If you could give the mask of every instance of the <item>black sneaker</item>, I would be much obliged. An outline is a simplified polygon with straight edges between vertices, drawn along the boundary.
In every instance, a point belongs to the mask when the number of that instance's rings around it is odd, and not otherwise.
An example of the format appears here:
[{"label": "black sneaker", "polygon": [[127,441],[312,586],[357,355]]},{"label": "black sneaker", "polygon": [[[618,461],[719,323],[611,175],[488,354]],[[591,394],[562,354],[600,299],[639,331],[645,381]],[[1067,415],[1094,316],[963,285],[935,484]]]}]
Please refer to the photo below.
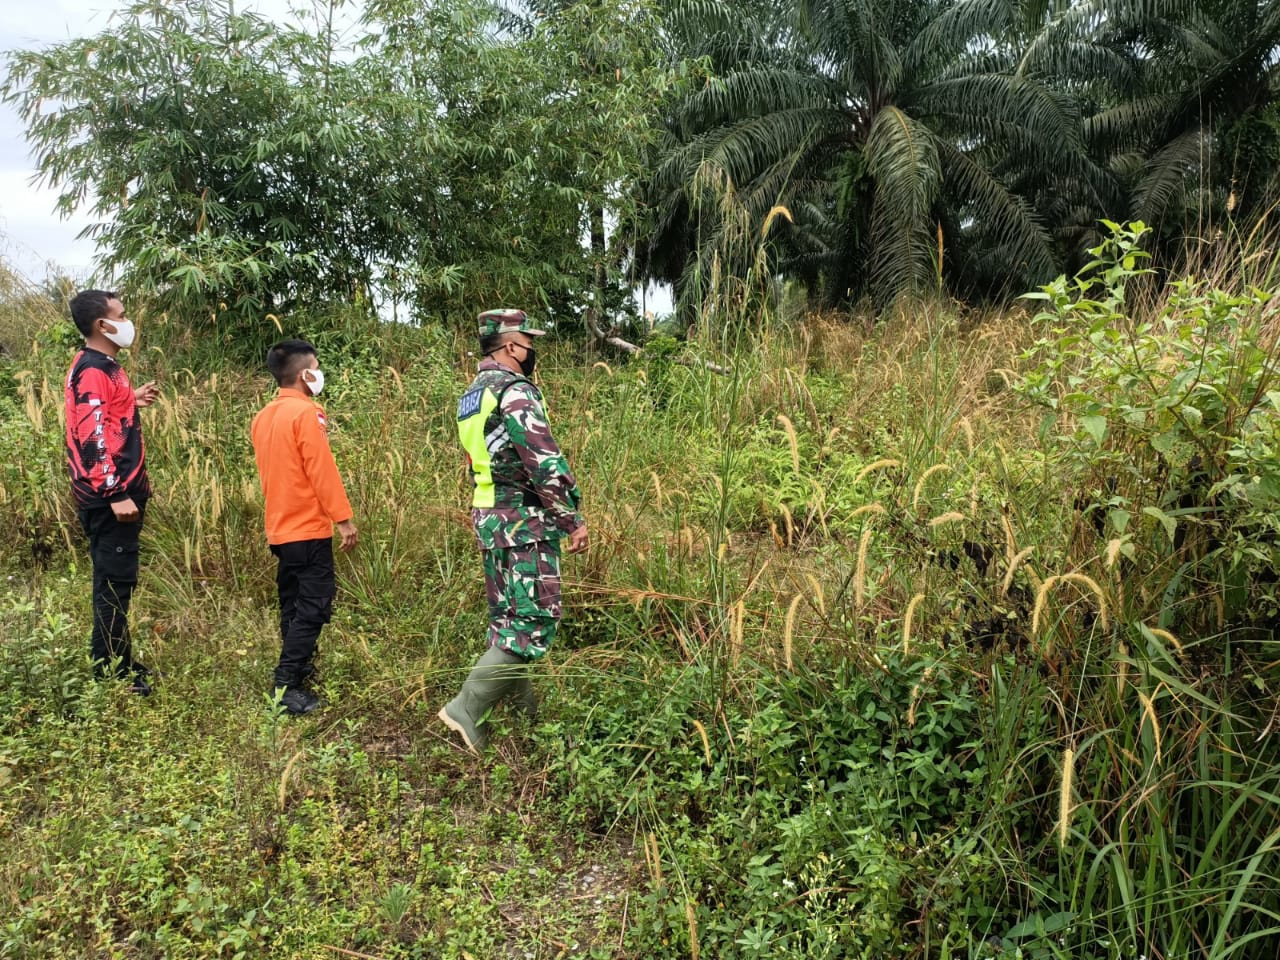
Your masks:
[{"label": "black sneaker", "polygon": [[149,697],[153,691],[144,673],[138,673],[133,676],[130,683],[129,691],[134,694],[143,697]]},{"label": "black sneaker", "polygon": [[282,704],[291,715],[303,715],[320,708],[323,704],[321,700],[305,688],[296,686],[286,689],[281,699]]}]

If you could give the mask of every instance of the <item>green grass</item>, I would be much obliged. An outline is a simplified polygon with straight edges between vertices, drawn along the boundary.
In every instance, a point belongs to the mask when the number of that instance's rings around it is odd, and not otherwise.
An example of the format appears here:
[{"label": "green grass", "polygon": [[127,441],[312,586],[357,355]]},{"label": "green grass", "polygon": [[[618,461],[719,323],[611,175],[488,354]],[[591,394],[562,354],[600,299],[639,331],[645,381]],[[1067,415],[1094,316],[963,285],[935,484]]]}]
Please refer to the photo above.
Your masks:
[{"label": "green grass", "polygon": [[[451,411],[471,368],[467,343],[440,331],[374,327],[339,312],[299,319],[295,329],[320,344],[334,447],[362,532],[360,549],[339,561],[340,598],[319,649],[326,711],[300,721],[282,717],[266,695],[276,653],[272,559],[264,544],[247,424],[271,390],[237,347],[150,323],[130,368],[165,391],[144,422],[154,486],[133,620],[140,654],[165,673],[150,701],[87,680],[88,567],[67,499],[58,422],[61,378],[72,347],[55,304],[11,277],[0,301],[0,499],[14,520],[0,554],[0,839],[0,957],[689,957],[826,957],[1272,957],[1280,904],[1274,816],[1280,777],[1271,732],[1278,679],[1267,582],[1251,580],[1252,612],[1215,602],[1237,587],[1200,539],[1171,550],[1159,518],[1135,510],[1126,567],[1107,566],[1092,485],[1100,463],[1122,462],[1123,448],[1093,456],[1066,415],[1048,427],[1017,384],[1038,362],[1024,355],[1041,327],[1013,316],[971,325],[931,307],[868,328],[820,317],[787,327],[741,290],[725,302],[741,322],[720,344],[669,345],[632,364],[586,365],[572,345],[539,354],[553,425],[583,483],[594,548],[565,562],[566,612],[560,643],[535,677],[545,708],[536,728],[500,709],[492,752],[476,762],[450,742],[433,716],[482,648],[485,612]],[[1039,582],[1068,572],[1091,576],[1108,610],[1069,580],[1046,597],[1040,633],[1029,628]],[[717,378],[670,362],[671,349],[702,350],[735,369]],[[1065,845],[1059,840],[1063,751],[1076,752]],[[1223,527],[1260,546],[1262,503]],[[903,649],[904,612],[917,593],[909,651]],[[1010,556],[1033,550],[1003,589]]]}]

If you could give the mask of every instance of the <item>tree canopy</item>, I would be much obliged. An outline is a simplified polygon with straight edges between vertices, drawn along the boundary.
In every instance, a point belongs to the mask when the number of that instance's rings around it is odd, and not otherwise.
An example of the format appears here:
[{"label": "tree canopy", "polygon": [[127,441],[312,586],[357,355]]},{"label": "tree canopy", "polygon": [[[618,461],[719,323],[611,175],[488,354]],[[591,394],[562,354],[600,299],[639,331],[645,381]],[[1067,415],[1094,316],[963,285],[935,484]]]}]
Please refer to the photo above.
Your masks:
[{"label": "tree canopy", "polygon": [[669,280],[684,292],[700,270],[744,271],[762,255],[772,276],[799,283],[823,306],[940,293],[974,300],[1015,294],[1079,264],[1103,219],[1142,218],[1167,249],[1270,208],[1280,174],[1280,124],[1275,105],[1280,43],[1280,0],[659,0],[598,0],[497,5],[481,0],[373,0],[353,40],[342,42],[327,22],[281,26],[217,0],[130,5],[99,35],[9,55],[4,95],[25,116],[41,179],[61,191],[61,209],[90,208],[103,270],[156,305],[219,318],[251,318],[329,300],[392,304],[399,315],[421,321],[474,312],[478,304],[519,303],[574,321],[589,304],[615,312],[629,286],[643,279]]}]

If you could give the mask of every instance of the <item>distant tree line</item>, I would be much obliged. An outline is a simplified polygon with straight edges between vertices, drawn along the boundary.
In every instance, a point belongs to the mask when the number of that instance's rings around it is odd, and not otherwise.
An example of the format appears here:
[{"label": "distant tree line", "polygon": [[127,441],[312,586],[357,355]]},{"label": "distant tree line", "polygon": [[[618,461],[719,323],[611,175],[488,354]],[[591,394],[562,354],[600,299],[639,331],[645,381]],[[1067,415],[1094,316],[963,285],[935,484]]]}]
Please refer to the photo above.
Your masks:
[{"label": "distant tree line", "polygon": [[127,7],[99,35],[9,54],[3,96],[23,114],[42,181],[59,189],[62,210],[91,210],[103,273],[157,307],[232,326],[317,303],[392,304],[399,316],[425,323],[470,315],[479,305],[516,304],[549,312],[568,328],[592,306],[600,317],[617,317],[633,284],[662,279],[693,303],[709,277],[755,270],[801,285],[816,306],[939,294],[971,300],[1003,299],[1072,269],[1098,238],[1098,220],[1139,218],[1154,227],[1156,246],[1172,252],[1260,218],[1278,195],[1280,139],[1276,94],[1280,57],[1280,0],[595,0],[497,5],[479,0],[370,0],[353,35],[335,30],[332,6],[314,21],[274,24],[225,0],[150,1]]}]

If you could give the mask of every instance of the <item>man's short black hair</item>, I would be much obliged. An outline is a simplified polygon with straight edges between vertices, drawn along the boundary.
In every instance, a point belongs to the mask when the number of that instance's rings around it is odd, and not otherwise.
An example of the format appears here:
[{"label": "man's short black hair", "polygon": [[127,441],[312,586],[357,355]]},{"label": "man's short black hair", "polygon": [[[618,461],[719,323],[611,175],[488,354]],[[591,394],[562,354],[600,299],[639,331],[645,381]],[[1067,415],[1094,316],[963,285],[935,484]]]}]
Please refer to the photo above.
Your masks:
[{"label": "man's short black hair", "polygon": [[508,334],[501,332],[479,337],[479,343],[480,353],[482,357],[487,357],[499,348]]},{"label": "man's short black hair", "polygon": [[514,340],[518,331],[504,331],[480,337],[479,342],[480,352],[481,356],[487,357],[494,352],[505,343]]},{"label": "man's short black hair", "polygon": [[110,300],[120,300],[116,292],[91,289],[82,291],[74,296],[69,303],[72,319],[78,331],[86,338],[92,334],[94,321],[106,316]]},{"label": "man's short black hair", "polygon": [[316,349],[311,343],[297,338],[278,342],[267,349],[266,366],[280,387],[294,381],[306,362],[306,357],[316,356]]}]

